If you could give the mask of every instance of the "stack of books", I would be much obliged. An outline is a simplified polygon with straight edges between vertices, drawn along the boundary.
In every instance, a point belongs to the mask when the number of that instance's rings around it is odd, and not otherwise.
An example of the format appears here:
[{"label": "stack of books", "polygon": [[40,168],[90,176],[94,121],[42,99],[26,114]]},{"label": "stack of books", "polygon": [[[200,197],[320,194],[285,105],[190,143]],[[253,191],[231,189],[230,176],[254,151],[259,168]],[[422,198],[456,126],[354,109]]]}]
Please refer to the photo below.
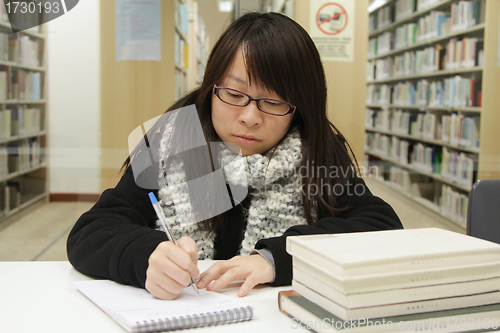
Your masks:
[{"label": "stack of books", "polygon": [[294,318],[296,324],[317,331],[343,331],[356,332],[375,330],[382,332],[431,330],[435,332],[462,332],[495,329],[500,327],[500,244],[436,228],[288,237],[287,248],[293,259],[293,272],[292,291],[281,292],[279,296],[280,310]]}]

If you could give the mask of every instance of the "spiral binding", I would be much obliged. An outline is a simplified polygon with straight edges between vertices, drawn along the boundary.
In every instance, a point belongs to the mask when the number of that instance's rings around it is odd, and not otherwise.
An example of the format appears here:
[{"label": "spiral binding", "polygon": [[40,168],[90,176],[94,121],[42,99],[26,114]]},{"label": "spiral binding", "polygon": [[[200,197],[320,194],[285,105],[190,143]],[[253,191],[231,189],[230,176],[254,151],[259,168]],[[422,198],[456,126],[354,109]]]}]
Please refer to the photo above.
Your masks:
[{"label": "spiral binding", "polygon": [[253,309],[249,306],[223,311],[203,313],[198,315],[189,316],[191,315],[147,321],[137,322],[133,332],[142,333],[146,333],[164,331],[171,331],[181,329],[186,329],[200,327],[229,324],[249,320],[253,318]]}]

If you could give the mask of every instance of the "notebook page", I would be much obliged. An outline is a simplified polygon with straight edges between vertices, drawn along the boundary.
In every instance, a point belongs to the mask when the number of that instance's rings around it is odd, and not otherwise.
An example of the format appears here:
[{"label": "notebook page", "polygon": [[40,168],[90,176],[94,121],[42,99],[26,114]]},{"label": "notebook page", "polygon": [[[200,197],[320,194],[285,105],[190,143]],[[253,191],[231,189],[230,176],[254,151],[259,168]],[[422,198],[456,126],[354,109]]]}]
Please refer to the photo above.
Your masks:
[{"label": "notebook page", "polygon": [[240,301],[218,293],[201,290],[198,296],[192,288],[185,288],[177,300],[160,300],[155,298],[144,289],[123,285],[107,280],[96,280],[94,281],[79,281],[74,283],[81,293],[82,293],[106,313],[117,320],[117,315],[129,328],[134,323],[175,317],[199,315],[210,312],[214,312],[230,310],[248,306]]}]

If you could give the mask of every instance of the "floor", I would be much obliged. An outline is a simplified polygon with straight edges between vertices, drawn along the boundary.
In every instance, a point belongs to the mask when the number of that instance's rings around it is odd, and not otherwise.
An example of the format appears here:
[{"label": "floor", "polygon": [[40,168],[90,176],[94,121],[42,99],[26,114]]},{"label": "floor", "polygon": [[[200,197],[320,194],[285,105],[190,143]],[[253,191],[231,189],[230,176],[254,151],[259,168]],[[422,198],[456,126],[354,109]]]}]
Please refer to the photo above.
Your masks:
[{"label": "floor", "polygon": [[66,251],[66,239],[73,225],[81,214],[91,208],[94,203],[84,202],[54,202],[48,204],[42,203],[0,224],[0,261],[62,261],[67,260]]},{"label": "floor", "polygon": [[[0,261],[62,261],[67,260],[66,251],[66,240],[71,228],[80,215],[91,208],[94,203],[86,202],[53,202],[51,203],[41,203],[0,224]],[[463,233],[463,230],[440,216],[425,209],[406,198],[399,195],[389,188],[371,179],[367,179],[366,181],[373,194],[377,195],[392,205],[402,221],[405,228],[437,227]]]}]

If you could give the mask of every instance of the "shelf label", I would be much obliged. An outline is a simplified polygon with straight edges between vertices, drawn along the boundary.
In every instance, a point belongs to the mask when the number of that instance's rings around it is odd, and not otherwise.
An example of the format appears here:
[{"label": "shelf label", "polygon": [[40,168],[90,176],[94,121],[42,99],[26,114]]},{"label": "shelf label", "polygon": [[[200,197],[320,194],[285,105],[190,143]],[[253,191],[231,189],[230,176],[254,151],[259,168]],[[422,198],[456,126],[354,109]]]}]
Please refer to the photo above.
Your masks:
[{"label": "shelf label", "polygon": [[349,0],[335,0],[334,2],[326,0],[310,0],[310,27],[309,32],[317,47],[323,61],[353,61],[354,37],[354,11],[355,1]]}]

